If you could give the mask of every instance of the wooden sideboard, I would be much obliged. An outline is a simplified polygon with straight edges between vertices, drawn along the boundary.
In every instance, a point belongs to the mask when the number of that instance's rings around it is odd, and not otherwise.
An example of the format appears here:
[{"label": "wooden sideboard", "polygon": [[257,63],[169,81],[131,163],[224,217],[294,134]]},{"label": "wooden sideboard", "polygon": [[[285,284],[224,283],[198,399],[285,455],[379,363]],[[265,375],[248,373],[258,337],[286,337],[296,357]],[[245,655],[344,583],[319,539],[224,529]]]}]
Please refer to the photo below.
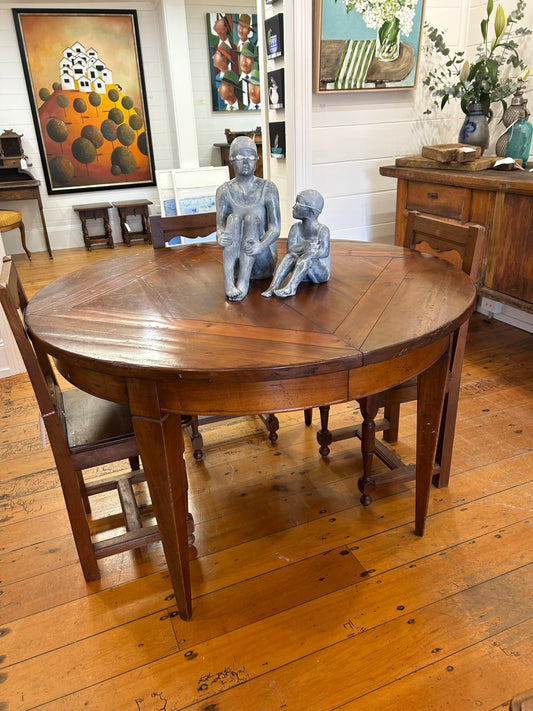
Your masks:
[{"label": "wooden sideboard", "polygon": [[396,227],[395,242],[402,244],[408,210],[414,210],[463,222],[470,221],[484,225],[487,230],[486,249],[481,269],[476,280],[479,294],[526,311],[533,313],[533,174],[528,172],[487,170],[477,172],[385,166],[379,170],[382,175],[397,178]]}]

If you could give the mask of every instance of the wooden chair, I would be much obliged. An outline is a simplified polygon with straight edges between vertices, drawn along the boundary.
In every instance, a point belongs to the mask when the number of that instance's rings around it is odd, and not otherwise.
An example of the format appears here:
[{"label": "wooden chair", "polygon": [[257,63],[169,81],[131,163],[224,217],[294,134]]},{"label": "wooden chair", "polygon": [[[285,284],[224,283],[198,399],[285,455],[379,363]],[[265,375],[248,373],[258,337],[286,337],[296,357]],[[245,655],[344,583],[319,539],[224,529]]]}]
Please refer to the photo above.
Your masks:
[{"label": "wooden chair", "polygon": [[[152,236],[152,242],[154,249],[166,247],[169,241],[176,236],[192,239],[209,236],[217,230],[216,211],[208,213],[197,213],[188,215],[164,217],[155,215],[149,217]],[[194,453],[194,458],[199,462],[203,456],[203,439],[199,429],[200,424],[207,424],[231,418],[224,416],[205,416],[199,417],[195,415],[182,418],[182,425],[188,430]],[[269,433],[269,438],[272,443],[278,439],[279,420],[274,414],[262,415],[258,415]]]},{"label": "wooden chair", "polygon": [[[358,482],[362,505],[369,505],[372,500],[369,492],[378,485],[392,481],[403,481],[415,478],[415,464],[407,466],[388,448],[375,438],[375,433],[382,430],[385,442],[396,443],[398,436],[400,404],[417,400],[417,380],[414,378],[387,391],[366,397],[359,401],[363,422],[357,427],[351,426],[332,430],[328,430],[329,406],[320,407],[321,428],[317,435],[320,454],[325,457],[330,453],[330,443],[356,436],[361,439],[363,463],[363,475]],[[484,248],[485,228],[473,223],[462,224],[410,211],[407,217],[403,246],[436,256],[455,264],[476,280]],[[440,429],[434,469],[433,482],[438,488],[448,486],[455,428],[461,372],[468,327],[467,321],[454,335],[447,387]],[[391,471],[372,477],[372,466],[374,453],[384,462]],[[376,423],[375,418],[380,408],[384,408],[384,417]]]},{"label": "wooden chair", "polygon": [[15,210],[0,209],[0,233],[10,231],[14,229],[18,229],[20,230],[22,246],[29,260],[31,260],[31,253],[27,247],[25,236],[25,228],[22,220],[22,216],[20,212]]},{"label": "wooden chair", "polygon": [[[28,373],[44,423],[55,461],[74,539],[84,576],[87,582],[101,578],[97,561],[101,558],[145,545],[160,539],[157,525],[144,527],[136,500],[133,485],[145,480],[144,473],[139,467],[139,455],[128,408],[95,397],[76,389],[61,391],[49,358],[31,339],[23,324],[23,315],[27,300],[13,263],[9,257],[5,257],[1,267],[0,282],[0,300]],[[91,510],[89,496],[117,489],[122,511],[118,525],[115,515],[96,520],[100,528],[126,528],[126,532],[120,532],[112,537],[93,542],[89,517]],[[83,470],[128,458],[132,471],[89,483],[84,481]],[[151,506],[147,506],[142,513],[151,514]]]}]

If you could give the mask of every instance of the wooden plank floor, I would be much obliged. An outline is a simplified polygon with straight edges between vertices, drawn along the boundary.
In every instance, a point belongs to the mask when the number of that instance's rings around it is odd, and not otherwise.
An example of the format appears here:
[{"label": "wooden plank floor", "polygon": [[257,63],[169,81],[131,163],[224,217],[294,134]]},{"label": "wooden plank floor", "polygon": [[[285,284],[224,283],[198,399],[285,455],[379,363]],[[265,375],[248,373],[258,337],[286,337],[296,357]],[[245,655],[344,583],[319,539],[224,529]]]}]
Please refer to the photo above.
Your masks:
[{"label": "wooden plank floor", "polygon": [[[533,686],[533,474],[533,336],[476,314],[472,322],[464,368],[450,488],[432,491],[425,537],[413,535],[414,493],[412,482],[381,488],[369,509],[360,507],[356,483],[362,466],[357,440],[335,443],[328,461],[318,456],[316,414],[311,428],[305,428],[302,413],[281,413],[279,440],[272,446],[257,418],[242,418],[204,428],[204,462],[195,462],[189,445],[186,452],[190,481],[190,507],[196,522],[196,553],[192,562],[193,618],[188,624],[177,616],[160,544],[101,561],[102,580],[86,586],[78,564],[50,451],[42,446],[34,397],[25,374],[0,381],[0,710],[194,711],[375,711],[507,709],[512,696]],[[150,246],[114,249],[57,251],[52,262],[41,252],[30,262],[18,254],[15,261],[29,295],[58,275],[97,260],[118,257]],[[411,462],[414,456],[415,413],[413,406],[404,406],[397,451]],[[332,427],[358,421],[358,409],[352,404],[332,408]],[[95,517],[108,514],[115,503],[107,493],[96,506]]]}]

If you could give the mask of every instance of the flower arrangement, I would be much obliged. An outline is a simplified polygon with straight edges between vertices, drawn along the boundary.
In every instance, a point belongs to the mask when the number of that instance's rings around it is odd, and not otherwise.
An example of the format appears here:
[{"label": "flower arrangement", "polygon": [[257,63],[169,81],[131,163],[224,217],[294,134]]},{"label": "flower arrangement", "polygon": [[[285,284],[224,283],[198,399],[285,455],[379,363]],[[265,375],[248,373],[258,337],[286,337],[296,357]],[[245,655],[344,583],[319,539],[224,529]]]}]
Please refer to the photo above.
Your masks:
[{"label": "flower arrangement", "polygon": [[377,59],[384,61],[392,61],[398,58],[399,52],[400,33],[407,36],[411,33],[415,11],[418,0],[343,0],[348,13],[354,10],[360,14],[367,27],[377,29],[377,48],[376,53]]},{"label": "flower arrangement", "polygon": [[378,29],[386,23],[397,21],[400,32],[406,36],[409,35],[412,29],[415,10],[418,0],[343,0],[348,12],[355,10],[360,13],[365,24],[370,28]]},{"label": "flower arrangement", "polygon": [[[482,43],[477,47],[475,59],[472,64],[465,58],[463,50],[452,53],[445,43],[442,33],[435,27],[426,25],[426,35],[430,45],[429,50],[440,56],[441,60],[434,69],[429,71],[423,82],[435,98],[433,106],[443,109],[452,97],[459,99],[462,111],[467,115],[470,104],[480,104],[484,115],[491,119],[493,113],[491,107],[492,102],[500,101],[505,111],[506,105],[505,98],[515,93],[527,76],[528,71],[520,57],[518,40],[532,33],[529,28],[515,26],[524,16],[525,0],[518,0],[516,7],[507,17],[501,5],[496,8],[493,26],[493,37],[489,41],[489,23],[494,8],[493,0],[487,0],[486,15],[481,22]],[[511,68],[519,71],[515,77],[506,76],[506,68]],[[429,114],[434,109],[430,108],[423,113]]]}]

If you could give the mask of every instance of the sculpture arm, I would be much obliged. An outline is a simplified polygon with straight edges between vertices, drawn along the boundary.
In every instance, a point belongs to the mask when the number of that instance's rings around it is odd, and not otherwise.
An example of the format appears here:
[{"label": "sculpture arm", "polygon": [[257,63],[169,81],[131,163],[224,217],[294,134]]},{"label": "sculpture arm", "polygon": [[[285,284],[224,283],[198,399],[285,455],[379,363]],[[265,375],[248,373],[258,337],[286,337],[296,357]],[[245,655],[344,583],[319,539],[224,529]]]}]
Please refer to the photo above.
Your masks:
[{"label": "sculpture arm", "polygon": [[233,241],[233,237],[230,233],[226,231],[227,220],[232,211],[228,194],[227,182],[217,188],[216,195],[216,209],[217,225],[216,238],[218,243],[223,246],[229,246]]},{"label": "sculpture arm", "polygon": [[267,247],[274,243],[279,237],[281,230],[281,221],[279,199],[279,195],[277,187],[273,182],[267,181],[264,194],[265,200],[266,224],[266,228],[263,236],[260,241],[263,248]]}]

